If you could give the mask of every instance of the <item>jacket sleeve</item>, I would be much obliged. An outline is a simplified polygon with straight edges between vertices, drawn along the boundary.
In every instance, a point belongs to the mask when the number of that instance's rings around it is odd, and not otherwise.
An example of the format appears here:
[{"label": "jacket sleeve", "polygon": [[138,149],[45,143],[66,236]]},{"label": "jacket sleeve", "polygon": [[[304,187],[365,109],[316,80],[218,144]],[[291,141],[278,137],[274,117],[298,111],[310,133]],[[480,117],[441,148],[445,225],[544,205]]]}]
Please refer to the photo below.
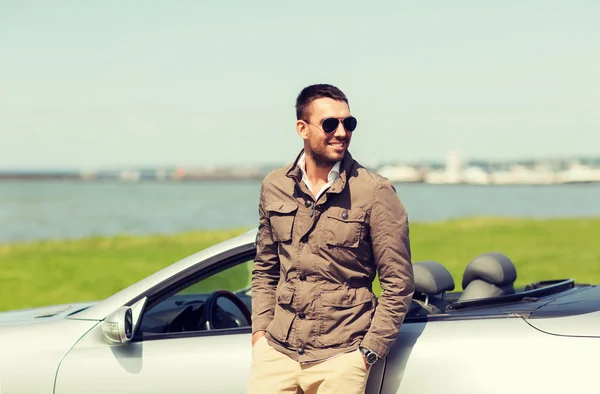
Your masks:
[{"label": "jacket sleeve", "polygon": [[414,291],[414,282],[409,235],[408,217],[405,208],[397,195],[392,183],[385,178],[376,188],[370,222],[370,233],[374,258],[382,291],[373,318],[371,325],[361,344],[381,357],[386,356],[398,335],[406,314],[411,303]]},{"label": "jacket sleeve", "polygon": [[252,333],[262,330],[265,330],[273,318],[274,312],[276,288],[279,281],[279,259],[277,251],[277,245],[271,235],[271,228],[268,213],[265,208],[265,180],[261,187],[259,206],[259,223],[256,244],[257,249],[252,274]]}]

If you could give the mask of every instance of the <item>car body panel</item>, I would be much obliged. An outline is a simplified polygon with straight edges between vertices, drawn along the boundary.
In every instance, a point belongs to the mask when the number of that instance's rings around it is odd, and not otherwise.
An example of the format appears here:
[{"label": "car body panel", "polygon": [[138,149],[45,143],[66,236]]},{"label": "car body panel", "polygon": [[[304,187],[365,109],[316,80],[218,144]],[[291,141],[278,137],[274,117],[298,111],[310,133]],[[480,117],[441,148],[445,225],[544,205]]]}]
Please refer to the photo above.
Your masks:
[{"label": "car body panel", "polygon": [[539,319],[529,319],[528,322],[531,326],[542,332],[553,335],[561,336],[580,337],[587,337],[600,338],[600,312],[592,312],[586,314],[573,316]]},{"label": "car body panel", "polygon": [[519,317],[510,318],[465,320],[459,321],[441,321],[403,325],[402,332],[412,334],[401,338],[396,342],[387,360],[381,394],[404,394],[413,393],[428,394],[451,393],[472,394],[539,393],[556,393],[575,392],[597,386],[596,365],[588,360],[600,353],[600,341],[596,339],[559,337],[548,335],[535,330]]},{"label": "car body panel", "polygon": [[551,302],[538,309],[529,316],[528,323],[537,329],[546,333],[561,336],[588,337],[593,337],[600,338],[600,287],[596,286],[587,286],[579,289],[568,294],[558,296]]},{"label": "car body panel", "polygon": [[62,320],[70,314],[88,307],[94,304],[96,302],[89,302],[87,303],[77,303],[56,305],[24,309],[2,312],[0,312],[0,326],[5,325],[29,323],[30,324],[44,323],[51,321]]},{"label": "car body panel", "polygon": [[55,394],[69,394],[129,393],[138,392],[147,394],[162,393],[244,393],[251,360],[251,333],[247,330],[236,334],[174,338],[133,342],[126,345],[107,345],[103,342],[101,330],[95,328],[70,351],[61,364],[58,375]]},{"label": "car body panel", "polygon": [[2,394],[22,393],[35,394],[51,394],[53,390],[57,370],[60,362],[78,340],[98,323],[93,321],[73,321],[65,319],[44,321],[40,318],[35,324],[27,323],[13,323],[9,325],[0,326],[0,385]]}]

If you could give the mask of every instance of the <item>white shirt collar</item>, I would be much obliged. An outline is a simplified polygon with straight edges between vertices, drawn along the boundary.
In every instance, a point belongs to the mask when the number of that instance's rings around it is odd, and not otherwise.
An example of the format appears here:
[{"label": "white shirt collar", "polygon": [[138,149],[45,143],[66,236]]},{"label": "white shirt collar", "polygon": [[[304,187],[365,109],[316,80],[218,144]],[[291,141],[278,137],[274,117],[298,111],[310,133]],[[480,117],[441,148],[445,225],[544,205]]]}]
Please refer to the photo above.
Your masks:
[{"label": "white shirt collar", "polygon": [[[318,200],[319,196],[339,178],[341,162],[337,161],[334,165],[330,171],[328,175],[328,183],[324,185],[317,195],[315,195],[315,199]],[[303,152],[300,157],[297,164],[301,171],[303,175],[303,180],[309,189],[313,194],[315,193],[312,189],[310,183],[306,174],[306,170],[305,153]]]}]

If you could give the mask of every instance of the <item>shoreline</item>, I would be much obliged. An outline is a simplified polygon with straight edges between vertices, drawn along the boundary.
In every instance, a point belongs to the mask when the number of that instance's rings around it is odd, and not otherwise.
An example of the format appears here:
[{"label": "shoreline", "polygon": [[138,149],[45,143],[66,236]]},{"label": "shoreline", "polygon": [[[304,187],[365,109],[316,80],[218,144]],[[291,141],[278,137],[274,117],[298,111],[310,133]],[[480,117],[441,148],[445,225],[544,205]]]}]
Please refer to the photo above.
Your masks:
[{"label": "shoreline", "polygon": [[[199,228],[186,231],[164,232],[132,233],[95,234],[78,237],[57,237],[40,238],[18,241],[6,241],[0,240],[0,247],[16,245],[30,245],[50,243],[65,243],[82,242],[126,238],[132,239],[137,238],[175,237],[206,233],[229,233],[239,231],[240,233],[251,230],[256,227],[248,226],[236,226],[238,227],[208,228]],[[422,226],[441,225],[456,222],[485,222],[490,223],[513,222],[545,222],[550,223],[577,220],[600,220],[600,215],[592,216],[572,216],[538,217],[500,216],[486,215],[478,215],[476,216],[469,216],[449,218],[440,220],[427,220],[411,221],[410,225]]]}]

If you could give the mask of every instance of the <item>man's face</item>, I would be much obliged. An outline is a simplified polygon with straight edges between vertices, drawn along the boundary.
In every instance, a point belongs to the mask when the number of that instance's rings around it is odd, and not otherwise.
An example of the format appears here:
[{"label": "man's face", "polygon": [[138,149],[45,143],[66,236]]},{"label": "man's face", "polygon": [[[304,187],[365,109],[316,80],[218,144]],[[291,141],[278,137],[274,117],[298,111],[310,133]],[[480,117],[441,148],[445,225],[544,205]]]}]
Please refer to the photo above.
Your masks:
[{"label": "man's face", "polygon": [[[314,158],[325,163],[333,163],[342,159],[347,151],[352,136],[352,132],[346,131],[342,122],[343,119],[351,116],[348,105],[342,101],[338,101],[328,98],[320,98],[313,101],[308,108],[308,113],[305,119],[308,123],[299,121],[297,124],[298,132],[307,144]],[[329,118],[336,118],[340,120],[337,129],[329,133],[323,132],[322,121]]]}]

